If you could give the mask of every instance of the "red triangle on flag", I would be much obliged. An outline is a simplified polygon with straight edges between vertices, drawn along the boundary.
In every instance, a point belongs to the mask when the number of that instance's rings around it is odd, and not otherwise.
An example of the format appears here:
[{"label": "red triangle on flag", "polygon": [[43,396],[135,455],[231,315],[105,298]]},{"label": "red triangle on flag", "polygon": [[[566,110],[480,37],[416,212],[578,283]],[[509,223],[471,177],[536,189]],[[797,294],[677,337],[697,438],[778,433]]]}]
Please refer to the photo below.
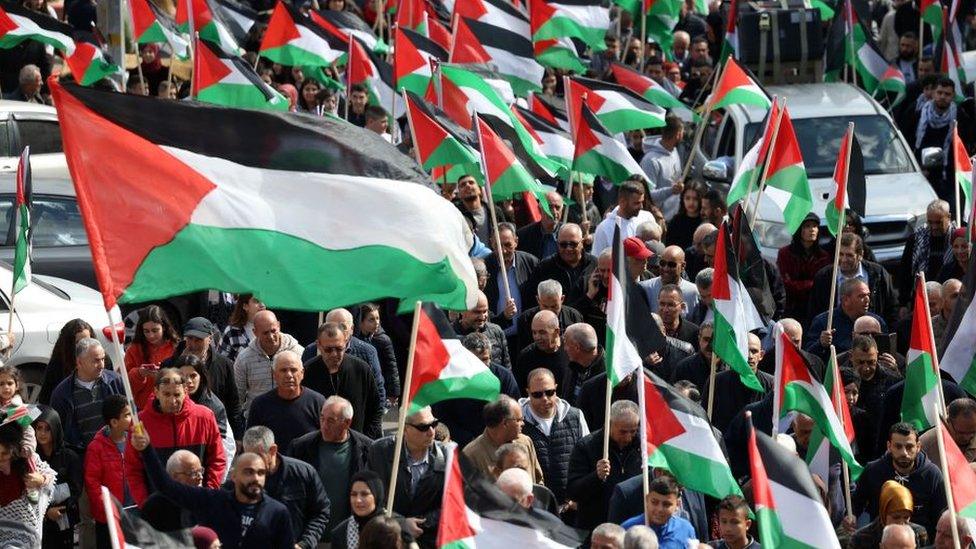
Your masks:
[{"label": "red triangle on flag", "polygon": [[216,56],[204,41],[198,39],[196,43],[192,84],[193,93],[195,97],[203,90],[218,83],[232,72],[230,68],[226,66],[220,58]]},{"label": "red triangle on flag", "polygon": [[646,375],[643,375],[645,405],[644,416],[647,427],[646,436],[647,452],[649,456],[659,447],[671,439],[683,434],[686,430],[656,387]]},{"label": "red triangle on flag", "polygon": [[486,51],[478,38],[467,25],[465,18],[459,17],[457,21],[456,27],[453,38],[453,46],[450,52],[450,63],[488,63],[492,61],[493,57]]},{"label": "red triangle on flag", "polygon": [[439,378],[441,371],[450,363],[450,354],[443,342],[436,326],[422,307],[419,312],[417,335],[415,346],[413,370],[408,394],[410,402],[422,386]]},{"label": "red triangle on flag", "polygon": [[347,71],[347,78],[350,85],[359,84],[368,84],[368,80],[376,76],[376,72],[370,57],[366,52],[359,40],[355,39],[350,39],[350,48]]},{"label": "red triangle on flag", "polygon": [[456,445],[451,447],[445,479],[438,533],[436,543],[436,547],[444,547],[464,539],[474,537],[476,533],[471,526],[468,519],[467,507],[464,498],[464,483],[459,464],[459,453]]},{"label": "red triangle on flag", "polygon": [[290,13],[282,2],[278,2],[273,11],[262,39],[260,50],[262,51],[287,45],[290,41],[301,38],[301,36]]}]

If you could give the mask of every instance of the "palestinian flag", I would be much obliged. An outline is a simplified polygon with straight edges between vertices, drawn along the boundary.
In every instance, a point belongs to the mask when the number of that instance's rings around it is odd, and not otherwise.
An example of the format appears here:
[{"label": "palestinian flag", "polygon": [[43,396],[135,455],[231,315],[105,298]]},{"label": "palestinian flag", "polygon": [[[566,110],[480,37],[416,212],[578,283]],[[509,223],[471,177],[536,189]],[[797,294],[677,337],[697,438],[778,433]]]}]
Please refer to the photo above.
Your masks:
[{"label": "palestinian flag", "polygon": [[812,374],[809,365],[778,322],[774,329],[776,349],[775,387],[774,398],[775,421],[791,412],[798,412],[811,418],[820,432],[827,438],[850,468],[851,478],[856,481],[863,468],[856,460],[845,429],[838,416],[830,393],[821,381]]},{"label": "palestinian flag", "polygon": [[500,201],[513,198],[527,191],[544,197],[545,191],[514,153],[487,123],[479,117],[477,123],[478,141],[480,145],[482,169],[486,179],[485,183],[491,187],[491,195],[494,201]]},{"label": "palestinian flag", "polygon": [[575,147],[569,134],[558,126],[553,124],[527,109],[514,105],[511,108],[513,113],[528,131],[533,138],[539,145],[541,150],[547,157],[560,164],[569,167],[572,163]]},{"label": "palestinian flag", "polygon": [[535,60],[532,43],[526,36],[518,34],[508,29],[468,18],[460,17],[456,21],[450,58],[451,63],[491,65],[500,74],[510,82],[517,96],[525,96],[530,91],[539,90],[545,69]]},{"label": "palestinian flag", "polygon": [[682,109],[687,111],[688,107],[654,80],[627,66],[620,63],[614,62],[610,67],[615,80],[621,86],[637,94],[647,101],[664,109]]},{"label": "palestinian flag", "polygon": [[[569,89],[566,94],[568,103],[576,107],[583,104],[583,98],[588,106],[611,134],[615,134],[631,130],[664,127],[665,110],[649,101],[624,86],[581,77],[572,77],[568,79]],[[573,110],[571,118],[575,121],[577,111]]]},{"label": "palestinian flag", "polygon": [[966,308],[959,323],[954,335],[950,338],[943,339],[947,344],[940,361],[940,368],[947,373],[964,389],[971,394],[976,394],[976,299],[972,299]]},{"label": "palestinian flag", "polygon": [[492,401],[498,398],[500,390],[500,381],[479,358],[461,344],[444,312],[430,303],[425,303],[418,313],[413,369],[409,390],[409,413],[413,413],[425,407],[450,399],[465,398]]},{"label": "palestinian flag", "polygon": [[563,38],[577,38],[587,45],[592,51],[597,52],[605,50],[604,36],[610,25],[609,10],[601,0],[538,0],[531,3],[530,24],[532,41]]},{"label": "palestinian flag", "polygon": [[136,515],[123,509],[108,489],[105,485],[100,486],[102,503],[107,521],[107,527],[112,549],[133,549],[139,547],[154,547],[160,549],[183,549],[194,546],[193,538],[190,529],[184,529],[167,532],[156,530],[148,522]]},{"label": "palestinian flag", "polygon": [[397,91],[404,89],[421,96],[430,84],[432,75],[431,60],[442,62],[447,59],[447,52],[437,44],[423,35],[403,27],[396,27],[395,32],[395,42],[393,66]]},{"label": "palestinian flag", "polygon": [[643,377],[644,415],[641,428],[644,434],[646,457],[650,465],[668,469],[682,486],[719,499],[731,494],[742,495],[739,487],[730,470],[720,436],[712,427],[705,412],[700,406],[681,395],[662,379],[652,373]]},{"label": "palestinian flag", "polygon": [[427,17],[427,36],[433,41],[446,51],[450,51],[453,43],[453,37],[448,29],[436,18]]},{"label": "palestinian flag", "polygon": [[239,3],[235,0],[213,0],[212,5],[217,15],[224,23],[227,28],[239,43],[245,42],[251,29],[258,20],[260,16],[254,9],[249,6]]},{"label": "palestinian flag", "polygon": [[428,35],[427,30],[427,8],[425,0],[398,0],[396,7],[396,29],[408,29],[426,37]]},{"label": "palestinian flag", "polygon": [[920,431],[939,424],[936,410],[942,407],[939,396],[940,377],[938,373],[933,334],[924,279],[923,275],[918,275],[916,279],[914,305],[912,320],[910,344],[906,359],[905,381],[901,407],[901,420],[912,424]]},{"label": "palestinian flag", "polygon": [[[681,9],[683,4],[682,0],[613,0],[623,9],[631,13],[634,23],[634,29],[639,29],[642,18],[646,27],[647,40],[657,42],[665,54],[670,56],[673,39],[673,31],[681,16]],[[700,0],[696,0],[696,5],[701,3]]]},{"label": "palestinian flag", "polygon": [[[973,166],[968,151],[959,136],[957,126],[953,124],[953,152],[954,160],[955,182],[961,189],[962,194],[964,198],[963,213],[964,218],[973,210]],[[971,225],[974,221],[969,219]]]},{"label": "palestinian flag", "polygon": [[841,549],[829,516],[821,501],[820,495],[804,463],[797,456],[781,446],[769,436],[753,427],[750,431],[748,443],[754,506],[757,517],[759,538],[764,547],[779,548],[802,548]]},{"label": "palestinian flag", "polygon": [[81,85],[88,86],[95,84],[105,78],[120,72],[120,68],[106,59],[100,48],[93,44],[86,42],[77,42],[75,52],[65,59],[68,66],[76,81]]},{"label": "palestinian flag", "polygon": [[50,16],[29,10],[17,4],[5,2],[0,7],[0,49],[7,49],[12,48],[27,40],[34,40],[51,46],[69,56],[74,52],[75,44],[72,37],[74,29],[70,26],[60,22]]},{"label": "palestinian flag", "polygon": [[[343,44],[348,44],[350,37],[356,37],[369,49],[378,54],[389,54],[389,47],[382,39],[377,37],[370,26],[354,13],[347,11],[322,10],[318,12],[311,12],[311,18],[330,33],[333,39]],[[346,49],[333,44],[333,49]]]},{"label": "palestinian flag", "polygon": [[773,134],[774,126],[780,118],[781,107],[778,101],[774,100],[762,123],[762,131],[758,132],[752,145],[743,157],[738,166],[727,196],[727,204],[731,205],[744,198],[750,203],[754,202],[753,194],[758,191],[759,181],[764,165],[768,158],[769,147],[773,140]]},{"label": "palestinian flag", "polygon": [[841,142],[838,158],[833,177],[834,188],[826,206],[825,214],[828,229],[835,237],[841,233],[845,222],[845,212],[847,208],[852,208],[862,216],[864,215],[866,188],[863,163],[863,156],[854,131],[854,124],[851,123]]},{"label": "palestinian flag", "polygon": [[951,38],[953,33],[946,33],[941,49],[941,72],[953,81],[955,86],[955,100],[957,103],[965,100],[965,95],[964,90],[968,83],[968,79],[963,64],[961,51],[956,47],[955,43]]},{"label": "palestinian flag", "polygon": [[735,58],[739,50],[739,45],[737,24],[738,12],[738,0],[730,0],[727,16],[726,31],[719,59],[719,64],[724,64],[729,57]]},{"label": "palestinian flag", "polygon": [[736,104],[745,105],[751,105],[764,108],[770,108],[772,104],[768,94],[746,70],[742,68],[736,60],[733,58],[728,60],[721,74],[720,80],[715,88],[711,93],[705,103],[710,111]]},{"label": "palestinian flag", "polygon": [[737,263],[730,240],[727,224],[722,222],[715,250],[712,294],[714,321],[713,352],[734,371],[739,375],[742,383],[746,386],[758,392],[765,392],[748,361],[748,331],[761,326],[761,321],[743,284],[739,279]]},{"label": "palestinian flag", "polygon": [[919,0],[919,10],[921,14],[921,19],[931,27],[933,43],[939,43],[943,30],[943,8],[940,0]]},{"label": "palestinian flag", "polygon": [[619,185],[634,175],[646,176],[640,166],[630,154],[625,145],[613,137],[587,105],[581,105],[574,135],[575,148],[572,169],[578,171],[602,176]]},{"label": "palestinian flag", "polygon": [[[536,60],[544,66],[582,74],[586,72],[587,68],[582,59],[580,50],[575,40],[567,37],[561,37],[552,39],[537,40],[533,41],[533,48]],[[578,43],[585,48],[585,44]]]},{"label": "palestinian flag", "polygon": [[[481,117],[485,122],[511,150],[518,162],[524,166],[532,178],[541,184],[554,188],[558,188],[560,181],[556,176],[561,173],[568,177],[568,164],[564,165],[557,160],[552,160],[543,154],[541,147],[541,143],[531,134],[531,130],[522,124],[517,115],[513,112],[513,117],[520,127],[518,131],[506,121],[495,117],[487,116]],[[532,192],[538,193],[538,200],[542,201],[542,207],[549,213],[548,202],[544,196],[544,188],[533,188]],[[528,147],[523,140],[524,135],[528,141]]]},{"label": "palestinian flag", "polygon": [[945,453],[948,474],[951,488],[952,504],[955,514],[965,520],[970,533],[976,531],[976,476],[965,456],[954,441],[944,424],[940,422],[939,427],[941,436],[944,442]]},{"label": "palestinian flag", "polygon": [[308,67],[328,67],[343,54],[345,50],[336,50],[331,47],[326,32],[310,19],[304,16],[295,8],[284,2],[279,1],[276,5],[265,30],[260,47],[260,55],[282,65]]},{"label": "palestinian flag", "polygon": [[369,104],[382,107],[389,113],[390,107],[394,106],[394,112],[390,113],[395,119],[404,115],[405,111],[401,101],[397,101],[393,83],[393,68],[376,53],[367,49],[358,39],[354,38],[350,40],[349,54],[346,75],[346,80],[349,86],[360,84],[364,85],[368,91],[369,99]]},{"label": "palestinian flag", "polygon": [[290,105],[286,99],[262,80],[248,63],[238,56],[227,54],[212,43],[199,39],[197,43],[192,82],[193,97],[202,102],[232,107],[256,109],[263,109],[287,111]]},{"label": "palestinian flag", "polygon": [[579,531],[556,521],[541,520],[537,514],[512,504],[512,500],[482,474],[474,469],[458,449],[456,443],[449,443],[444,478],[444,489],[436,545],[437,549],[468,549],[483,548],[496,549],[515,547],[526,549],[567,549],[580,546],[584,540]]},{"label": "palestinian flag", "polygon": [[787,107],[784,105],[778,128],[774,129],[775,139],[768,152],[765,185],[762,199],[771,201],[782,214],[787,232],[791,235],[799,228],[807,214],[812,210],[813,203],[812,196],[800,148]]},{"label": "palestinian flag", "polygon": [[741,285],[745,289],[754,310],[759,316],[758,323],[765,325],[769,324],[776,311],[776,302],[773,296],[768,277],[766,260],[762,257],[761,248],[755,233],[749,223],[740,204],[732,207],[729,213],[731,229],[731,242],[734,247],[734,254],[737,260],[738,278]]},{"label": "palestinian flag", "polygon": [[838,6],[840,16],[834,18],[827,35],[825,47],[825,81],[839,81],[845,63],[853,67],[856,72],[858,84],[870,94],[878,96],[884,93],[893,93],[897,96],[893,103],[899,102],[905,92],[905,83],[904,76],[898,68],[886,60],[869,31],[865,28],[860,9],[855,9],[851,0],[842,0]]},{"label": "palestinian flag", "polygon": [[[480,160],[478,153],[472,146],[470,133],[456,125],[441,111],[413,93],[405,92],[406,110],[419,162],[424,168],[429,170],[439,166],[448,166],[458,164],[478,164]],[[462,132],[469,134],[466,137]]]},{"label": "palestinian flag", "polygon": [[37,406],[24,404],[18,405],[8,405],[3,410],[3,420],[0,424],[0,427],[9,424],[16,423],[25,428],[31,425],[41,414],[41,410]]},{"label": "palestinian flag", "polygon": [[566,111],[565,105],[560,99],[553,97],[548,97],[542,94],[531,93],[528,98],[529,109],[534,113],[546,121],[553,125],[557,125],[565,131],[570,132],[571,130]]},{"label": "palestinian flag", "polygon": [[32,275],[31,260],[31,244],[32,230],[31,219],[32,197],[32,184],[30,160],[30,148],[28,144],[24,149],[20,157],[16,174],[16,193],[14,209],[16,213],[16,231],[14,237],[13,281],[13,289],[12,294],[16,294],[30,283]]},{"label": "palestinian flag", "polygon": [[[837,361],[835,350],[832,345],[825,373],[824,387],[830,396],[831,404],[843,426],[846,439],[849,443],[853,443],[856,436]],[[819,430],[815,429],[811,434],[805,459],[812,474],[816,474],[822,479],[829,479],[831,441]]]},{"label": "palestinian flag", "polygon": [[133,34],[138,44],[161,43],[169,44],[176,56],[182,59],[190,59],[190,43],[186,36],[176,28],[176,24],[170,16],[161,11],[151,0],[127,0],[133,23]]},{"label": "palestinian flag", "polygon": [[[222,108],[195,102],[164,101],[56,83],[52,86],[67,160],[92,251],[97,279],[108,309],[116,303],[145,302],[210,288],[234,293],[251,291],[271,308],[314,311],[385,297],[400,299],[408,310],[416,300],[431,301],[446,308],[464,311],[476,302],[477,282],[468,255],[471,245],[463,218],[451,204],[424,186],[428,180],[417,164],[373,133],[332,118],[317,118],[314,124],[294,114]],[[322,285],[322,272],[344,273]],[[118,150],[126,150],[130,162],[117,162]],[[220,140],[210,131],[190,131],[186,128],[220,129]],[[354,235],[338,228],[359,226]]]},{"label": "palestinian flag", "polygon": [[[176,18],[177,28],[182,32],[190,34],[197,33],[200,39],[209,42],[228,54],[241,55],[245,52],[238,44],[230,32],[219,18],[215,17],[208,0],[188,0],[176,2]],[[195,28],[190,30],[190,19],[187,6],[188,1],[192,3],[193,14],[192,21]]]},{"label": "palestinian flag", "polygon": [[642,369],[642,359],[636,346],[629,336],[627,322],[627,302],[630,277],[624,252],[620,226],[615,226],[612,248],[612,259],[613,265],[608,290],[606,309],[607,322],[606,327],[605,360],[607,368],[607,378],[612,386],[618,385],[628,376]]},{"label": "palestinian flag", "polygon": [[527,39],[531,36],[531,30],[530,19],[527,13],[519,7],[518,3],[505,0],[460,0],[455,2],[451,19],[453,21],[455,17],[465,18],[477,21],[508,30]]}]

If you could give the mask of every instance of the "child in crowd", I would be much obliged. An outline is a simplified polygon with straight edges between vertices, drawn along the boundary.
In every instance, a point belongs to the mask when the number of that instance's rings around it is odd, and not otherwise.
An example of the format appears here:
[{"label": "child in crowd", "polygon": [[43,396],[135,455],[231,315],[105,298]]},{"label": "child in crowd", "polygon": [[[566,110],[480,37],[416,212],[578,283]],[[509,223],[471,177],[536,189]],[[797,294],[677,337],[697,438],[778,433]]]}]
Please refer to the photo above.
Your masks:
[{"label": "child in crowd", "polygon": [[128,430],[132,421],[132,412],[129,403],[123,395],[110,395],[103,400],[102,415],[105,426],[95,436],[87,448],[85,455],[85,489],[90,502],[91,513],[96,525],[96,542],[98,549],[111,549],[111,543],[107,526],[105,509],[101,489],[103,485],[108,488],[112,496],[127,507],[134,504],[125,481],[125,464],[123,459]]},{"label": "child in crowd", "polygon": [[721,500],[717,506],[720,539],[711,541],[707,544],[716,549],[757,549],[759,545],[748,533],[752,523],[749,505],[741,496],[731,495]]},{"label": "child in crowd", "polygon": [[672,477],[664,475],[653,480],[650,484],[649,491],[645,499],[645,514],[630,518],[621,525],[624,529],[645,523],[656,533],[660,549],[685,549],[688,545],[688,541],[697,538],[693,527],[689,521],[676,515],[680,505],[680,488]]},{"label": "child in crowd", "polygon": [[[24,437],[24,428],[19,421],[13,420],[0,426],[0,524],[4,525],[0,530],[0,547],[41,547],[42,523],[53,489],[55,474],[45,463],[39,462],[32,471],[27,460],[20,453],[25,444]],[[34,500],[28,496],[32,491],[36,495]]]}]

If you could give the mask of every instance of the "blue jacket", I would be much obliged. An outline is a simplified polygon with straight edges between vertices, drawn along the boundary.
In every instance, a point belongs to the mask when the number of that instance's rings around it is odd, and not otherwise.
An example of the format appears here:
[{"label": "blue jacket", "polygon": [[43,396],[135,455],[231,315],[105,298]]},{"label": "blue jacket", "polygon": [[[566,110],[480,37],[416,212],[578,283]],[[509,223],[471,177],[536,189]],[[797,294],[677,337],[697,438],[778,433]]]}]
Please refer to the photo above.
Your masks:
[{"label": "blue jacket", "polygon": [[295,542],[289,512],[283,504],[265,494],[257,504],[252,522],[242,538],[241,505],[237,500],[233,491],[187,486],[176,482],[166,473],[151,445],[142,454],[148,476],[161,492],[179,505],[191,511],[201,524],[211,528],[216,532],[224,547],[230,548],[277,549],[293,549]]},{"label": "blue jacket", "polygon": [[[77,450],[82,456],[90,440],[82,440],[82,434],[74,417],[75,405],[72,397],[75,385],[76,373],[72,374],[60,382],[52,392],[50,404],[59,415],[64,431],[64,443],[67,447]],[[113,371],[104,368],[100,375],[100,383],[104,385],[107,390],[103,397],[113,394],[125,394],[123,382],[120,376]]]},{"label": "blue jacket", "polygon": [[[678,516],[671,516],[665,524],[659,526],[649,525],[657,536],[659,547],[662,549],[687,549],[689,539],[697,539],[695,532],[690,522]],[[637,525],[643,525],[645,518],[643,513],[627,520],[621,525],[625,530]]]}]

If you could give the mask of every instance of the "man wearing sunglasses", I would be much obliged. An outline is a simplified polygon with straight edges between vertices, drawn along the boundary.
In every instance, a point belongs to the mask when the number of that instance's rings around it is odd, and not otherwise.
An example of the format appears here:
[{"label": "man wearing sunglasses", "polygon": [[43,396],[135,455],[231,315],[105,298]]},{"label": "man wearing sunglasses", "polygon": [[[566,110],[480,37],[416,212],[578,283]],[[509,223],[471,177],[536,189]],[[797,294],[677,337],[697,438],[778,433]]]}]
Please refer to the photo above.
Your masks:
[{"label": "man wearing sunglasses", "polygon": [[571,452],[577,441],[589,433],[589,428],[580,410],[571,406],[557,396],[557,385],[552,372],[544,368],[537,368],[529,373],[527,388],[528,398],[523,398],[519,401],[525,421],[524,432],[532,441],[549,488],[556,497],[558,503],[563,504],[566,499],[566,480]]},{"label": "man wearing sunglasses", "polygon": [[559,283],[562,287],[566,303],[572,303],[586,294],[586,275],[595,267],[596,258],[585,251],[583,233],[579,225],[572,223],[567,223],[559,228],[556,241],[558,248],[558,252],[541,260],[526,286],[526,292],[527,296],[536,294],[538,286],[545,280],[553,280]]},{"label": "man wearing sunglasses", "polygon": [[686,265],[685,252],[680,246],[667,246],[664,251],[659,262],[660,276],[646,281],[639,282],[640,286],[644,289],[651,307],[651,312],[658,312],[659,304],[659,294],[662,288],[667,285],[676,285],[680,288],[685,306],[680,315],[685,316],[689,310],[693,310],[697,305],[699,297],[696,285],[682,277]]}]

